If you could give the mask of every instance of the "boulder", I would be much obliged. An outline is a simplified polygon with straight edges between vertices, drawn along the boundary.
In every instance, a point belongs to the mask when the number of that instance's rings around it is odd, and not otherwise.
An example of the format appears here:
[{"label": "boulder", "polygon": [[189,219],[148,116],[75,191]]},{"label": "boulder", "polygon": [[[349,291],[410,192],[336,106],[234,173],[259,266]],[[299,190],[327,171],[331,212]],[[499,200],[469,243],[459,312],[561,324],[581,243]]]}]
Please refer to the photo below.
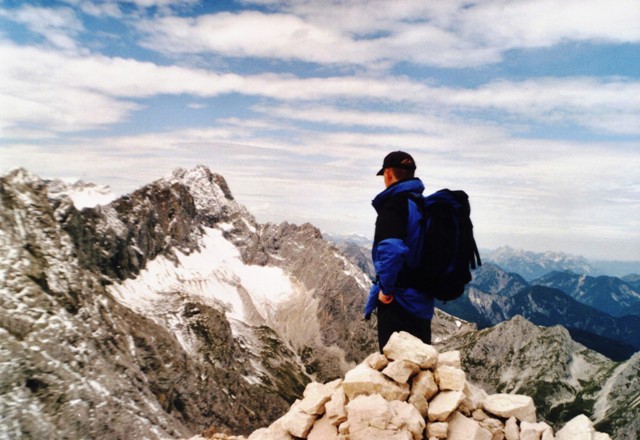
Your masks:
[{"label": "boulder", "polygon": [[514,417],[520,421],[524,421],[536,423],[536,411],[533,400],[530,396],[511,394],[494,394],[489,396],[483,401],[482,405],[485,411],[494,415],[504,418]]},{"label": "boulder", "polygon": [[294,440],[294,437],[286,430],[282,424],[282,418],[272,423],[268,428],[262,428],[255,431],[248,437],[248,440]]},{"label": "boulder", "polygon": [[397,360],[392,362],[387,365],[388,366],[381,371],[384,375],[399,383],[407,383],[410,378],[416,374],[421,371],[420,367],[416,364],[412,362],[404,360]]},{"label": "boulder", "polygon": [[[584,415],[578,415],[565,424],[565,426],[556,433],[555,440],[594,440],[596,432],[590,419]],[[603,439],[610,437],[606,434],[598,433],[599,434],[598,438]]]},{"label": "boulder", "polygon": [[367,396],[358,396],[347,405],[349,432],[349,439],[365,438],[364,433],[370,435],[369,439],[378,438],[383,439],[390,438],[407,438],[411,440],[422,440],[425,427],[425,423],[423,418],[413,406],[407,403],[396,400],[388,401],[378,394]]},{"label": "boulder", "polygon": [[330,400],[325,404],[326,415],[330,421],[333,425],[338,426],[343,422],[347,420],[347,415],[345,406],[346,404],[346,395],[343,388],[339,387],[332,395]]},{"label": "boulder", "polygon": [[308,414],[315,415],[321,415],[325,413],[325,404],[330,400],[332,395],[341,384],[343,380],[339,379],[325,384],[321,384],[316,382],[312,382],[307,385],[303,394],[304,398],[299,402],[298,407],[300,410]]},{"label": "boulder", "polygon": [[447,365],[440,365],[435,371],[435,379],[440,390],[447,391],[463,391],[466,384],[466,376],[465,372],[458,368]]},{"label": "boulder", "polygon": [[400,400],[405,401],[408,397],[410,393],[410,388],[408,384],[401,384],[389,379],[380,372],[363,363],[346,373],[342,386],[349,400],[351,400],[360,395],[366,395],[379,394],[388,400]]},{"label": "boulder", "polygon": [[432,423],[427,423],[427,433],[429,438],[446,439],[448,434],[448,423],[444,422],[436,422]]},{"label": "boulder", "polygon": [[358,396],[349,402],[346,407],[348,416],[349,430],[350,434],[363,430],[368,427],[372,427],[377,429],[384,430],[389,423],[391,416],[388,403],[380,394],[367,395],[369,396],[362,395]]},{"label": "boulder", "polygon": [[465,398],[463,404],[471,413],[477,409],[481,409],[484,401],[489,395],[482,389],[470,383],[471,382],[466,382],[464,390]]},{"label": "boulder", "polygon": [[545,433],[548,438],[550,434],[553,439],[553,431],[551,427],[547,424],[543,422],[533,423],[523,421],[520,425],[520,440],[541,440]]},{"label": "boulder", "polygon": [[411,433],[414,440],[422,440],[426,426],[425,419],[413,405],[398,400],[389,402],[389,405],[393,416],[391,420],[390,426],[402,431],[407,431]]},{"label": "boulder", "polygon": [[316,415],[305,413],[299,406],[301,401],[296,401],[289,411],[280,419],[281,426],[290,434],[295,437],[299,437],[306,438],[317,418]]},{"label": "boulder", "polygon": [[332,422],[325,413],[325,416],[318,420],[313,426],[308,436],[308,440],[338,440],[338,429]]},{"label": "boulder", "polygon": [[450,351],[439,353],[438,357],[437,366],[447,365],[455,368],[462,369],[461,355],[459,350]]},{"label": "boulder", "polygon": [[385,430],[380,430],[376,428],[370,427],[352,434],[347,437],[350,440],[414,440],[411,433],[405,431]]},{"label": "boulder", "polygon": [[484,428],[475,420],[465,417],[460,412],[455,412],[449,421],[448,440],[492,440],[492,434]]},{"label": "boulder", "polygon": [[377,352],[373,353],[366,358],[364,362],[372,368],[379,371],[383,370],[387,366],[389,362],[387,358],[382,354]]},{"label": "boulder", "polygon": [[430,401],[428,412],[428,418],[430,422],[441,421],[441,422],[446,421],[449,417],[458,407],[464,398],[464,394],[460,391],[443,391]]},{"label": "boulder", "polygon": [[411,394],[408,400],[408,402],[416,408],[423,418],[427,418],[429,405],[427,400],[424,396]]},{"label": "boulder", "polygon": [[487,417],[480,421],[478,421],[481,426],[489,431],[492,435],[499,431],[504,432],[504,424],[500,420],[493,418]]},{"label": "boulder", "polygon": [[512,416],[506,421],[505,426],[505,440],[520,440],[520,431],[517,422],[516,418]]},{"label": "boulder", "polygon": [[432,369],[437,366],[438,354],[436,349],[430,345],[426,344],[416,337],[406,332],[397,332],[392,334],[389,340],[383,349],[384,355],[391,360],[406,360],[415,363],[422,369]]},{"label": "boulder", "polygon": [[420,372],[413,378],[411,388],[411,395],[419,395],[424,397],[427,401],[431,399],[439,390],[434,377],[433,373],[429,370],[424,370]]}]

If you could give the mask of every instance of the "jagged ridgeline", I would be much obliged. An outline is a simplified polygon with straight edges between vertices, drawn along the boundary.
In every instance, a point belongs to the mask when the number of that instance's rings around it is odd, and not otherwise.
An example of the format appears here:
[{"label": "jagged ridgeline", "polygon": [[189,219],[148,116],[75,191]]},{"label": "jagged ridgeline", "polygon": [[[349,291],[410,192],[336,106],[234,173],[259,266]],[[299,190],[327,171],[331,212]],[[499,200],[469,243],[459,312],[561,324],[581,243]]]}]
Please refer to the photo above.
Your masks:
[{"label": "jagged ridgeline", "polygon": [[[324,383],[340,377],[376,350],[374,323],[361,320],[370,279],[311,225],[259,224],[248,210],[235,200],[223,177],[199,166],[191,170],[181,170],[107,204],[85,208],[74,197],[74,188],[18,170],[0,178],[0,438],[188,438],[205,430],[247,435],[283,416],[312,380]],[[478,332],[474,326],[439,312],[433,326],[438,348],[459,349],[470,380],[488,392],[531,394],[542,418],[555,428],[580,413],[587,414],[601,431],[612,433],[612,438],[638,438],[638,355],[623,363],[614,362],[573,342],[562,327],[540,328],[518,318]]]}]

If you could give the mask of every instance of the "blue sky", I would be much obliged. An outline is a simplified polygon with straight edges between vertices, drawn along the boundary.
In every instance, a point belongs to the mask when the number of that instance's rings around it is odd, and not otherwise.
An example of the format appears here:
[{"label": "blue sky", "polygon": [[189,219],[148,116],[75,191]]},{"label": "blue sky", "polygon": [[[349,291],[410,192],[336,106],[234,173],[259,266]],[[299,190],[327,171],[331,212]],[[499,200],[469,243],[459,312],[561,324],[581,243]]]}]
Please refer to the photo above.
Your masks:
[{"label": "blue sky", "polygon": [[251,1],[131,0],[0,1],[0,172],[23,167],[44,178],[73,177],[109,186],[122,195],[175,170],[203,164],[225,177],[236,197],[262,222],[309,222],[330,233],[372,236],[375,214],[369,203],[384,185],[376,175],[385,154],[398,148],[411,152],[418,165],[418,173],[430,192],[446,186],[469,192],[478,245],[487,249],[505,245],[536,251],[562,251],[602,259],[640,260],[640,0],[485,0],[481,1],[433,0],[257,0]]}]

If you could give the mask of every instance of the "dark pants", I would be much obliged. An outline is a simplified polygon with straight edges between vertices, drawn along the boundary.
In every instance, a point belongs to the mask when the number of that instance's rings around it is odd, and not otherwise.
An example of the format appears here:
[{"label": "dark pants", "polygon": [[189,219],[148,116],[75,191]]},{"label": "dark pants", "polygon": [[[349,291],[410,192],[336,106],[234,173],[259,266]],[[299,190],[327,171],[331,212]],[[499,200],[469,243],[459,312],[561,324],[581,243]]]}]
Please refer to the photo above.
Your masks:
[{"label": "dark pants", "polygon": [[421,319],[408,312],[395,301],[387,305],[379,303],[377,308],[378,336],[380,352],[382,353],[384,347],[394,332],[401,331],[405,331],[417,337],[427,344],[431,344],[431,320]]}]

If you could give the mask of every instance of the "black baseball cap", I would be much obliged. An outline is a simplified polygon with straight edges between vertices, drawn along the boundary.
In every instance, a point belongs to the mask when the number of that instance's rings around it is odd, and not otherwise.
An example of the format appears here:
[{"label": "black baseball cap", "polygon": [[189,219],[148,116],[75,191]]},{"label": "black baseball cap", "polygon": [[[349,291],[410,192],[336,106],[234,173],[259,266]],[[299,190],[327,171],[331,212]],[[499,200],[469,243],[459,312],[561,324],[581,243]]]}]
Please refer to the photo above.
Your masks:
[{"label": "black baseball cap", "polygon": [[399,168],[408,170],[412,171],[416,169],[416,165],[414,160],[411,155],[405,152],[401,151],[396,151],[388,154],[384,159],[383,164],[381,169],[376,175],[384,175],[384,168]]}]

